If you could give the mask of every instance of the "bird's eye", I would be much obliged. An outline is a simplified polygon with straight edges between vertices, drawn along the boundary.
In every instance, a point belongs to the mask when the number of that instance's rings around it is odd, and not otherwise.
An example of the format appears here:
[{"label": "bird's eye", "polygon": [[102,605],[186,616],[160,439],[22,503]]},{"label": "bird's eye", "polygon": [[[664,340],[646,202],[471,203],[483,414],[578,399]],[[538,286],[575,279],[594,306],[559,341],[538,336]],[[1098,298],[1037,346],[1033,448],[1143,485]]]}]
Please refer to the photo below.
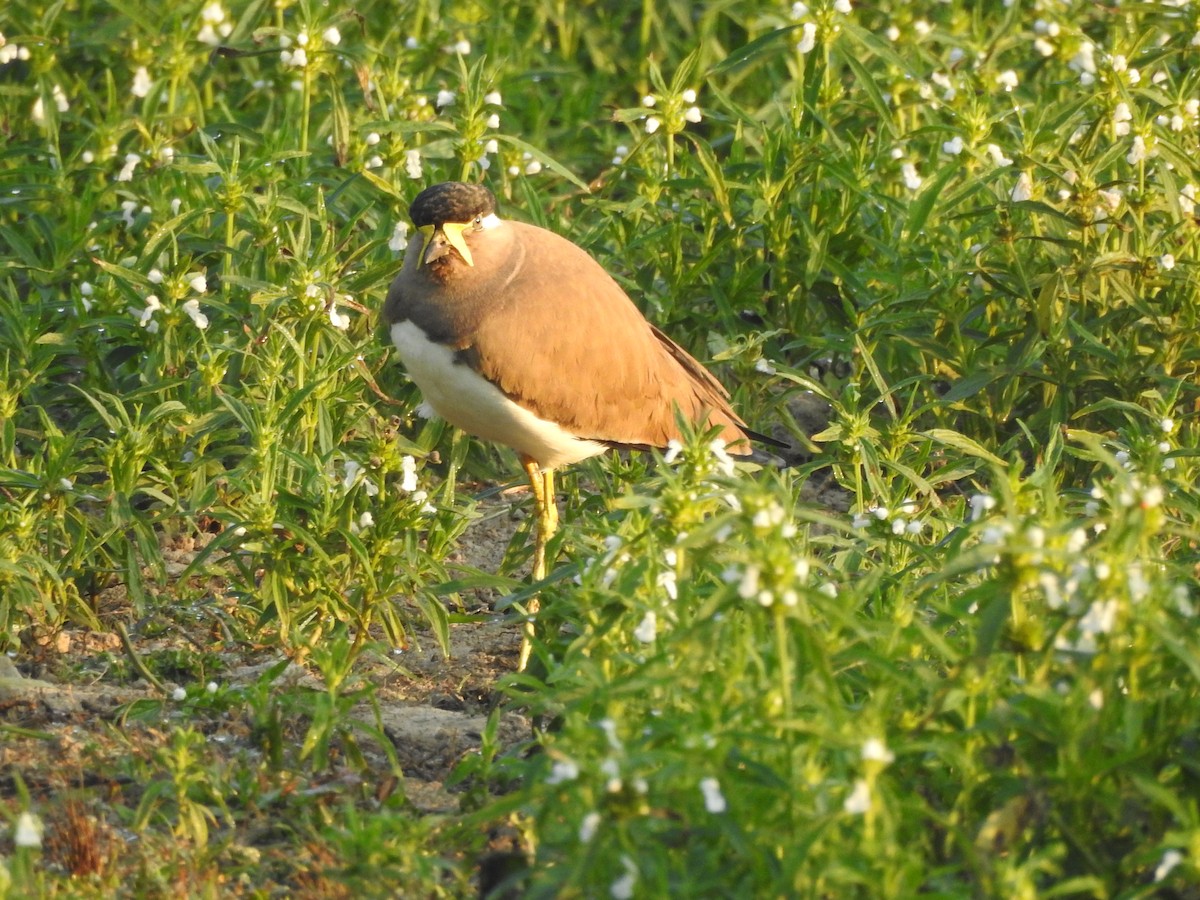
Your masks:
[{"label": "bird's eye", "polygon": [[483,218],[482,214],[475,217],[473,225],[474,224],[476,230],[482,230],[483,226],[482,224]]}]

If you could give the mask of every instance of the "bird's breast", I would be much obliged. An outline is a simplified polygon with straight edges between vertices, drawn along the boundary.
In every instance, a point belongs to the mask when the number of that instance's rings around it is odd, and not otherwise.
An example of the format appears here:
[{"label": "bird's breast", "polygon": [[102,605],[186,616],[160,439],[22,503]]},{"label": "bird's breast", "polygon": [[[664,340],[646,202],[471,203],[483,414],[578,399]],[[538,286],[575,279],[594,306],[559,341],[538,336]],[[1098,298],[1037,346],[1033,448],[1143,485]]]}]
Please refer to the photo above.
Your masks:
[{"label": "bird's breast", "polygon": [[452,424],[477,437],[505,445],[534,460],[544,469],[566,465],[604,452],[608,445],[577,436],[559,424],[540,417],[517,403],[468,365],[453,348],[430,339],[426,332],[410,319],[391,325],[391,337],[410,376],[420,389],[424,399],[435,412]]}]

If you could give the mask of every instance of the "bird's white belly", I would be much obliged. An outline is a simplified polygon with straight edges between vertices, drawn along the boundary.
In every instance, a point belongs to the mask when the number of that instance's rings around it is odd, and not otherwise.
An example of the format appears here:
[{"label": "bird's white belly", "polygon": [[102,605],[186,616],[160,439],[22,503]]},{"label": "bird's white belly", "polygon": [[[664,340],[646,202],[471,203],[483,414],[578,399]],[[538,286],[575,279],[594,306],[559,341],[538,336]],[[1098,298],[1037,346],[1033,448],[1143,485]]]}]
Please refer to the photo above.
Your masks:
[{"label": "bird's white belly", "polygon": [[436,413],[454,425],[475,436],[508,446],[533,459],[544,469],[566,465],[608,450],[605,444],[576,436],[558,424],[542,418],[520,406],[466,364],[456,361],[453,350],[429,340],[421,329],[408,320],[391,325],[391,337],[410,376],[420,389],[424,399]]}]

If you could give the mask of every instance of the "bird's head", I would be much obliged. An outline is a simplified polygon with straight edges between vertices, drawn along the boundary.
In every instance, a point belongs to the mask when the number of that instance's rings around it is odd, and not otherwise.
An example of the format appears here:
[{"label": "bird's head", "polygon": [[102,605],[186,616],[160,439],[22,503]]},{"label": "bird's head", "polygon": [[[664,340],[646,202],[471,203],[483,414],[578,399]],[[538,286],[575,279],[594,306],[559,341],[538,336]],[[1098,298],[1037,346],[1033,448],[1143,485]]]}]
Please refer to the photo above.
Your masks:
[{"label": "bird's head", "polygon": [[475,266],[468,237],[501,224],[496,212],[495,196],[485,186],[456,182],[446,182],[424,189],[411,203],[409,211],[413,224],[421,236],[422,243],[419,249],[418,266],[427,266],[443,259],[452,259],[451,253],[456,253],[469,266]]}]

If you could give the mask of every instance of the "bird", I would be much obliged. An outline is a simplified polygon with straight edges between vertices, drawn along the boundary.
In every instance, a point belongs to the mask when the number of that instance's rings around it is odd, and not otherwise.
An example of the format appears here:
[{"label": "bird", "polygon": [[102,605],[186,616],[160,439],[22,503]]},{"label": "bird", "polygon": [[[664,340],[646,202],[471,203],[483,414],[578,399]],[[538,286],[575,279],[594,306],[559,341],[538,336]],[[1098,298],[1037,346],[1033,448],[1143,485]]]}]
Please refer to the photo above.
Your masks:
[{"label": "bird", "polygon": [[[515,449],[528,479],[535,503],[534,584],[546,578],[546,548],[559,523],[554,488],[554,470],[613,449],[663,449],[682,438],[679,416],[701,431],[715,430],[733,455],[752,456],[751,440],[786,446],[751,430],[732,408],[727,390],[705,367],[644,317],[620,285],[582,248],[550,230],[498,216],[495,194],[481,183],[445,182],[425,188],[410,202],[409,215],[416,232],[383,305],[383,319],[402,363],[431,411],[470,435]],[[531,600],[518,666],[522,672],[529,658],[537,599]]]}]

